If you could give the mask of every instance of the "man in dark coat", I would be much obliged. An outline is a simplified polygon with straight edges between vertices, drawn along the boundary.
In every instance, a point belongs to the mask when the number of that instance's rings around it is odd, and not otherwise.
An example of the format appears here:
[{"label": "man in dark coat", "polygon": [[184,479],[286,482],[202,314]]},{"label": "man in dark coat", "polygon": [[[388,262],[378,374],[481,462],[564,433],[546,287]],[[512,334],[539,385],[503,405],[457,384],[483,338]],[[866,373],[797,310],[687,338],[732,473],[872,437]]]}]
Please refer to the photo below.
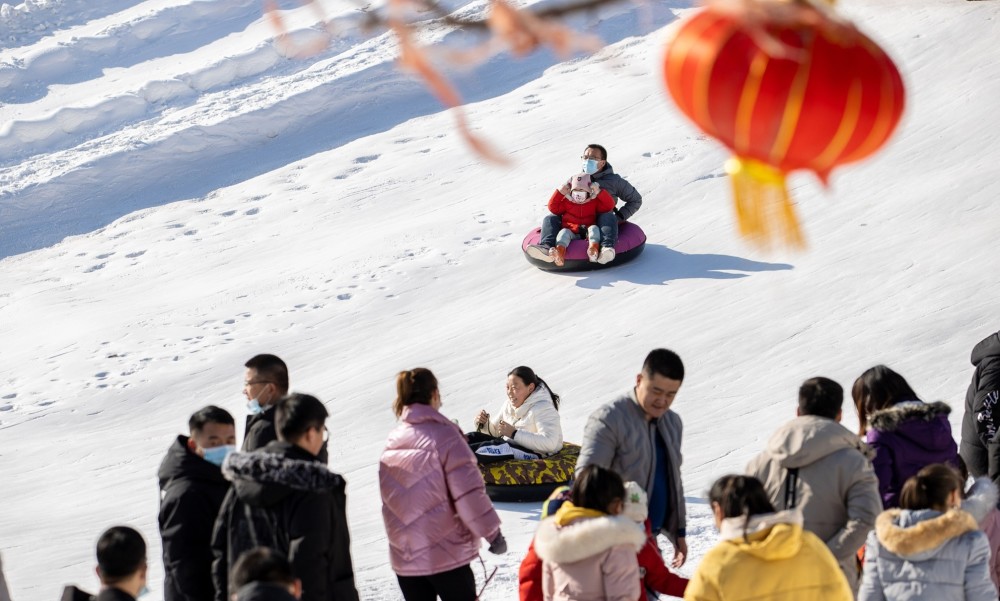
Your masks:
[{"label": "man in dark coat", "polygon": [[147,584],[147,570],[146,543],[138,531],[126,526],[117,526],[109,529],[103,533],[98,541],[96,551],[98,565],[96,570],[102,586],[97,596],[91,596],[74,586],[67,586],[64,590],[62,596],[63,601],[74,600],[107,601],[135,601]]},{"label": "man in dark coat", "polygon": [[1000,486],[1000,331],[987,337],[975,346],[971,355],[971,363],[976,367],[966,397],[965,413],[963,419],[960,453],[970,472],[975,477],[987,476]]},{"label": "man in dark coat", "polygon": [[274,409],[276,402],[287,394],[289,387],[289,375],[286,363],[277,356],[269,354],[261,354],[255,356],[246,362],[245,367],[244,394],[247,398],[249,415],[247,419],[242,450],[248,452],[262,448],[277,438],[274,421]]},{"label": "man in dark coat", "polygon": [[252,453],[233,453],[223,465],[223,473],[233,484],[216,521],[212,542],[214,555],[213,574],[216,601],[229,601],[229,574],[237,558],[244,552],[256,547],[267,546],[279,551],[287,556],[302,584],[302,601],[358,601],[358,593],[355,587],[346,514],[345,482],[340,475],[330,472],[317,457],[325,443],[327,410],[319,400],[308,395],[292,394],[281,399],[275,407],[275,424],[279,439]]},{"label": "man in dark coat", "polygon": [[164,584],[164,601],[211,601],[213,597],[211,570],[213,557],[211,547],[211,532],[224,498],[229,488],[229,482],[222,476],[221,465],[226,455],[235,450],[236,437],[234,417],[226,411],[216,406],[207,406],[192,415],[189,421],[190,436],[179,435],[170,446],[159,470],[161,495],[159,526],[162,543],[165,579]]}]

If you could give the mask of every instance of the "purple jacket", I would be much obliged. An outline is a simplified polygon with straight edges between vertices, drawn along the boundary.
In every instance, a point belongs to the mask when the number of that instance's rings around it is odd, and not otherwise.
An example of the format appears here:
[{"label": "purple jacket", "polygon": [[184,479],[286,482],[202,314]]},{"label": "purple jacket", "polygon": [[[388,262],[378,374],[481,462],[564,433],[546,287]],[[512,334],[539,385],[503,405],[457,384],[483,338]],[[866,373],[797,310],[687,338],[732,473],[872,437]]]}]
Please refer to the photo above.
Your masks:
[{"label": "purple jacket", "polygon": [[913,476],[922,468],[932,463],[945,463],[957,467],[957,446],[952,436],[948,415],[952,408],[943,402],[924,403],[920,401],[904,401],[885,409],[874,412],[869,418],[870,429],[867,433],[867,442],[876,452],[873,466],[879,482],[879,488],[885,510],[899,506],[899,495],[906,480]]},{"label": "purple jacket", "polygon": [[483,480],[472,452],[459,428],[435,409],[426,405],[412,405],[404,408],[400,424],[390,434],[380,461],[379,476],[383,505],[382,512],[389,540],[391,565],[396,574],[406,576],[423,576],[451,570],[468,564],[479,555],[479,538],[493,540],[499,532],[500,520],[486,494]]}]

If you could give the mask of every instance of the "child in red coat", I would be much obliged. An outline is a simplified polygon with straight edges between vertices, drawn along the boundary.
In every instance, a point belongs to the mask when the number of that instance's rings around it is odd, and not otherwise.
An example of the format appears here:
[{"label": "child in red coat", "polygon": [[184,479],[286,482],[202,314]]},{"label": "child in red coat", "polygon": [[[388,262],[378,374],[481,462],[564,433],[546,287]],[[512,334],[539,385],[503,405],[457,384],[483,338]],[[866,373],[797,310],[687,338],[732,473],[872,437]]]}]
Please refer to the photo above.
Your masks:
[{"label": "child in red coat", "polygon": [[[647,517],[647,494],[634,482],[626,482],[626,500],[623,514],[638,522],[644,522],[647,533],[646,543],[637,555],[642,581],[642,593],[637,601],[646,601],[646,590],[675,597],[682,598],[689,580],[673,573],[667,567],[652,535]],[[543,601],[542,580],[543,563],[534,550],[533,540],[519,568],[519,601]],[[569,499],[569,487],[560,487],[554,491],[543,505],[541,519],[555,513],[565,500]]]},{"label": "child in red coat", "polygon": [[608,263],[614,258],[614,247],[602,247],[600,229],[597,225],[597,214],[613,211],[615,206],[615,199],[605,191],[584,172],[573,176],[567,183],[554,192],[548,203],[548,208],[552,215],[561,216],[561,228],[555,237],[555,247],[551,246],[552,240],[541,239],[539,244],[530,246],[528,250],[531,257],[553,263],[560,267],[564,265],[566,250],[569,244],[573,239],[585,237],[589,240],[588,259],[592,262]]}]

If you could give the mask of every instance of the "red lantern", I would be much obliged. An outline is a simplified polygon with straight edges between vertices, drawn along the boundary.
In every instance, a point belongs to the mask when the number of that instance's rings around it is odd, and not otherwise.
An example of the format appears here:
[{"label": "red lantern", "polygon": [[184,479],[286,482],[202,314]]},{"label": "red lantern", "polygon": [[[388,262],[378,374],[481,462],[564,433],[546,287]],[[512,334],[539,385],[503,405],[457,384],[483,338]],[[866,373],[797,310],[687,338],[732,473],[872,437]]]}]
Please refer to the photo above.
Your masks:
[{"label": "red lantern", "polygon": [[775,227],[782,228],[785,240],[798,246],[803,241],[785,184],[785,174],[798,169],[812,170],[825,184],[833,167],[868,157],[883,145],[899,122],[904,106],[904,87],[897,68],[880,47],[848,23],[833,19],[825,10],[801,1],[792,3],[769,0],[749,1],[750,10],[736,12],[711,5],[680,25],[666,52],[663,74],[667,88],[678,107],[706,133],[721,141],[736,155],[725,166],[732,179],[741,234],[760,240],[770,237]]}]

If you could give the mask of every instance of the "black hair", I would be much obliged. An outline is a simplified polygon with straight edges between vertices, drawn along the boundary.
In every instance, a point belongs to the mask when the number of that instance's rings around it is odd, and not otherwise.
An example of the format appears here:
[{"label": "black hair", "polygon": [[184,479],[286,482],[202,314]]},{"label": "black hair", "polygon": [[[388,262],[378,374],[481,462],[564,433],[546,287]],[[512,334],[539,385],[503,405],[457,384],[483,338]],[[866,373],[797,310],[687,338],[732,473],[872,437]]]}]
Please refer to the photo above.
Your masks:
[{"label": "black hair", "polygon": [[515,376],[522,380],[527,385],[534,384],[536,389],[540,386],[544,386],[549,392],[554,406],[558,411],[560,396],[553,391],[544,380],[543,380],[530,368],[526,366],[518,366],[509,372],[508,376]]},{"label": "black hair", "polygon": [[876,411],[890,407],[901,401],[920,399],[902,376],[884,365],[876,365],[863,373],[854,383],[852,387],[852,395],[859,419],[859,435],[864,435],[867,430],[868,418]]},{"label": "black hair", "polygon": [[747,539],[747,530],[750,518],[757,515],[775,512],[761,481],[751,476],[737,475],[727,475],[718,479],[711,488],[708,495],[710,502],[718,504],[721,509],[723,518],[744,517],[744,539]]},{"label": "black hair", "polygon": [[798,405],[800,414],[836,419],[842,409],[844,394],[842,386],[829,378],[821,377],[815,377],[804,381],[799,390]]},{"label": "black hair", "polygon": [[588,144],[586,148],[600,151],[601,156],[601,160],[607,161],[607,152],[606,148],[601,145],[597,144]]},{"label": "black hair", "polygon": [[642,367],[642,373],[647,376],[659,375],[677,381],[683,381],[684,377],[684,367],[680,358],[675,352],[661,348],[652,350],[647,356]]},{"label": "black hair", "polygon": [[438,390],[438,381],[432,372],[426,368],[419,367],[411,370],[399,372],[396,380],[397,396],[392,407],[397,417],[401,415],[404,407],[415,404],[431,405],[434,393]]},{"label": "black hair", "polygon": [[625,490],[624,483],[620,475],[614,471],[594,464],[588,464],[577,474],[570,491],[570,499],[574,506],[606,512],[609,506],[616,500],[625,500]]},{"label": "black hair", "polygon": [[235,421],[232,415],[227,411],[219,407],[213,405],[209,405],[192,414],[188,422],[189,428],[192,433],[199,432],[209,423],[213,423],[229,425],[235,425]]},{"label": "black hair", "polygon": [[254,582],[269,583],[283,585],[294,585],[296,578],[292,566],[284,554],[277,550],[266,547],[256,547],[241,554],[230,570],[230,590],[237,590],[247,584]]},{"label": "black hair", "polygon": [[287,366],[283,360],[276,356],[271,354],[258,354],[245,363],[245,367],[255,370],[262,380],[274,384],[278,390],[279,395],[286,395],[289,388],[289,376]]},{"label": "black hair", "polygon": [[956,470],[948,465],[940,464],[931,464],[921,469],[918,473],[907,480],[904,484],[900,494],[900,508],[911,510],[929,509],[946,510],[948,498],[953,491],[963,492],[964,484]]},{"label": "black hair", "polygon": [[275,414],[275,426],[279,439],[288,442],[296,442],[311,429],[322,429],[329,414],[322,402],[310,395],[298,393],[293,393],[280,399],[276,405]]},{"label": "black hair", "polygon": [[104,584],[114,584],[130,577],[146,564],[146,544],[139,531],[127,526],[115,526],[105,531],[98,540],[96,547],[96,554],[100,578]]}]

